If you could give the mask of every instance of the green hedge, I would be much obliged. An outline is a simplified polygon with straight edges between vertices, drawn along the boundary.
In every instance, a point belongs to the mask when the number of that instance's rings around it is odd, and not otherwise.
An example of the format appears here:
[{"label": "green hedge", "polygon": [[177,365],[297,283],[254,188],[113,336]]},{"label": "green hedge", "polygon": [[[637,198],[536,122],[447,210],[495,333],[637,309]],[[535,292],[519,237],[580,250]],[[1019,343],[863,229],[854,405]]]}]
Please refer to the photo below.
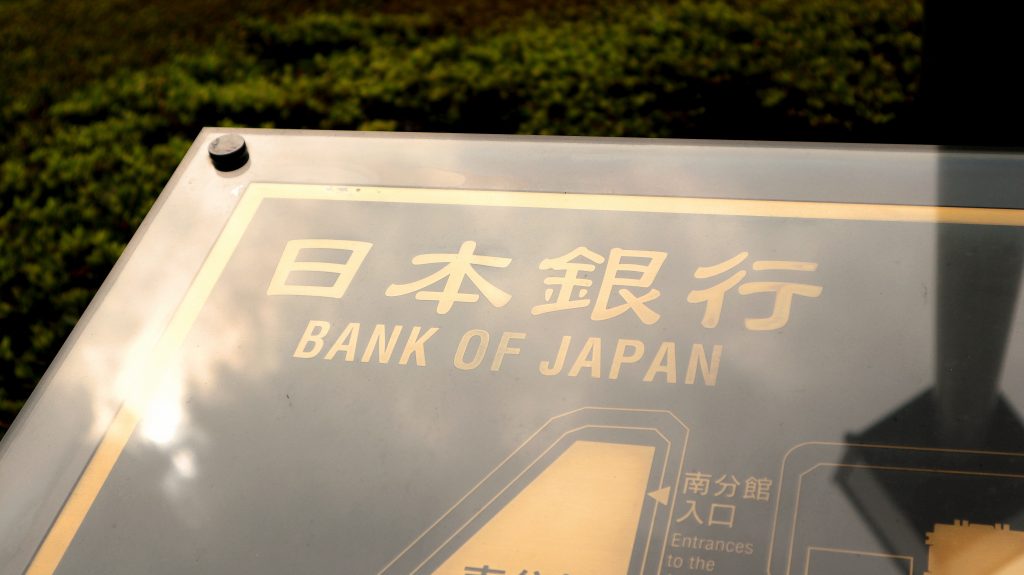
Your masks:
[{"label": "green hedge", "polygon": [[610,17],[550,19],[529,13],[471,34],[431,16],[310,13],[282,23],[265,19],[245,20],[239,32],[213,48],[93,82],[60,99],[33,121],[17,110],[5,110],[5,118],[22,118],[4,131],[0,168],[0,431],[13,418],[202,125],[630,136],[727,137],[787,139],[899,140],[918,90],[922,4],[873,0],[692,1],[613,12]]}]

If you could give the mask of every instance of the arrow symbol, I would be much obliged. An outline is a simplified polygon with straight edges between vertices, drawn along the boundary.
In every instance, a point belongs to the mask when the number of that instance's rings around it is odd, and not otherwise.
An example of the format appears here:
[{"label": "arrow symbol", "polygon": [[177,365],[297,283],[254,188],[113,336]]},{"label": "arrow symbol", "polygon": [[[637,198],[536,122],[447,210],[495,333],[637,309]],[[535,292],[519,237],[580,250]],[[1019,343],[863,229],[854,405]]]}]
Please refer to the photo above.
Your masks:
[{"label": "arrow symbol", "polygon": [[668,504],[671,487],[663,487],[661,489],[647,493],[647,495],[655,500],[662,505],[666,505]]}]

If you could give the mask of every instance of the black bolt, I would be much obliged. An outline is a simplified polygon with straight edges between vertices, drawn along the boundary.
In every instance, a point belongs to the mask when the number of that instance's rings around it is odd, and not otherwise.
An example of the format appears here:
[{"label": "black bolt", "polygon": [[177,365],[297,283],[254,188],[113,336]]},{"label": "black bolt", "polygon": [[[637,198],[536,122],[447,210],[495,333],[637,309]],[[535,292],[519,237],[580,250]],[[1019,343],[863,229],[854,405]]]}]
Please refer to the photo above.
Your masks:
[{"label": "black bolt", "polygon": [[244,140],[240,135],[234,134],[228,134],[217,138],[211,142],[208,149],[209,155],[215,168],[219,171],[228,172],[236,170],[244,166],[249,161],[249,154]]}]

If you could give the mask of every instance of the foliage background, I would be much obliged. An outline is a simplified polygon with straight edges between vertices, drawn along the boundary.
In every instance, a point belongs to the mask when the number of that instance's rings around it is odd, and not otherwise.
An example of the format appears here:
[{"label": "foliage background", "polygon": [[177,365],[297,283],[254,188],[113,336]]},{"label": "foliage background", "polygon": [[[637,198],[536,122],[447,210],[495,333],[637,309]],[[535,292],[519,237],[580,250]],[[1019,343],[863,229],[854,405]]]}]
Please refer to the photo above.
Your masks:
[{"label": "foliage background", "polygon": [[921,66],[921,1],[865,0],[580,0],[561,2],[534,0],[383,1],[369,6],[352,0],[331,2],[190,0],[139,2],[123,0],[0,0],[0,434],[8,427],[201,127],[206,125],[616,136],[907,142],[914,139]]}]

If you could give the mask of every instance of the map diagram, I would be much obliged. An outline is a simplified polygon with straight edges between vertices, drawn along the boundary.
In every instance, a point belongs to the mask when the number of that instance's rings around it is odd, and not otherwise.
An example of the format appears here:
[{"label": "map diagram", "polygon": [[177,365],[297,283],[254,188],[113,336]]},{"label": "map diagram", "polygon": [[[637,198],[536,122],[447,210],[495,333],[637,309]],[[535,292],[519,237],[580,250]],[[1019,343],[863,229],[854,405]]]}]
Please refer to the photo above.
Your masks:
[{"label": "map diagram", "polygon": [[552,418],[380,571],[380,575],[440,575],[473,573],[481,575],[528,572],[609,575],[660,573],[688,436],[688,428],[669,411],[602,408],[585,408]]},{"label": "map diagram", "polygon": [[[1024,532],[1012,528],[1024,525],[1024,511],[1014,504],[1024,497],[1024,456],[1006,453],[848,444],[810,443],[791,449],[785,460],[769,559],[769,575],[848,575],[868,573],[883,575],[1024,575]],[[848,528],[851,524],[866,526],[858,536]]]}]

